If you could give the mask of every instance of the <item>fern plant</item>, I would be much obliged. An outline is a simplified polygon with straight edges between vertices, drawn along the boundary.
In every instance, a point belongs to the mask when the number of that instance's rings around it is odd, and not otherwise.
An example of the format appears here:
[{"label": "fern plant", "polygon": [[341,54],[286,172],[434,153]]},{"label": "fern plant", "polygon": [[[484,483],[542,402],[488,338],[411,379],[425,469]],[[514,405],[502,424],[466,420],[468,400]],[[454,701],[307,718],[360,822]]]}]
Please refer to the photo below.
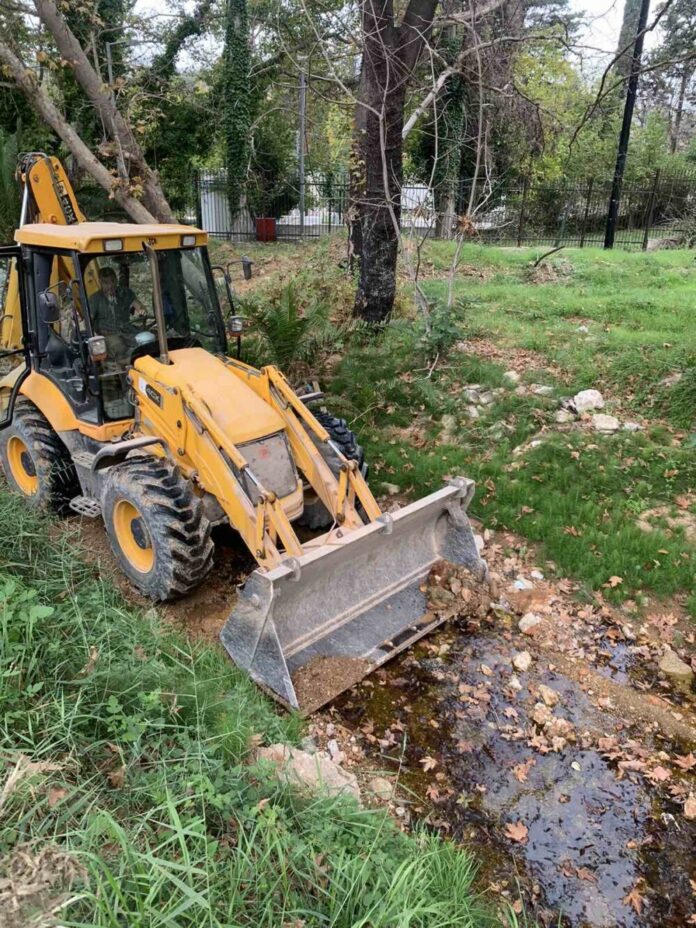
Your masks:
[{"label": "fern plant", "polygon": [[341,349],[350,326],[334,324],[330,318],[328,304],[316,299],[304,306],[294,283],[289,283],[274,296],[260,304],[250,300],[244,301],[242,312],[252,320],[253,328],[245,346],[245,355],[253,363],[260,365],[270,363],[276,365],[291,378],[302,375],[316,368],[322,357]]}]

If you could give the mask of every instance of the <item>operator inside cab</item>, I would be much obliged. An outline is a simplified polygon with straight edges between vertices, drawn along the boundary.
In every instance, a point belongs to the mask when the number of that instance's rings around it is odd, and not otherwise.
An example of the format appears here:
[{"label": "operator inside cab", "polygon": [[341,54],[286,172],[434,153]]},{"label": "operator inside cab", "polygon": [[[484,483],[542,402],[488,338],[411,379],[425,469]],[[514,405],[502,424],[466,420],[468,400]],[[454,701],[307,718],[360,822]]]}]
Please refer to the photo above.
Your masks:
[{"label": "operator inside cab", "polygon": [[90,300],[94,330],[105,336],[136,334],[140,329],[133,324],[133,318],[145,318],[146,311],[130,287],[118,285],[116,272],[111,266],[100,267],[98,272],[99,290],[93,294]]}]

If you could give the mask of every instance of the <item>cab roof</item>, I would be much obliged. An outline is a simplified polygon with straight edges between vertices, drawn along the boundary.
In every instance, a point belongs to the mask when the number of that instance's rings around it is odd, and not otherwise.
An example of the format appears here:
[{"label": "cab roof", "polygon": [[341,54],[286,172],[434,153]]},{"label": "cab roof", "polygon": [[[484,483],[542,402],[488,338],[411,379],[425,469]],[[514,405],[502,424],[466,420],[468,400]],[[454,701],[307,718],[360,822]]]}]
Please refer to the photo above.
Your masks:
[{"label": "cab roof", "polygon": [[182,247],[182,236],[195,236],[195,245],[206,245],[208,240],[208,234],[198,228],[176,224],[146,224],[103,222],[83,222],[70,225],[60,225],[48,223],[36,223],[26,224],[16,231],[15,240],[18,244],[72,250],[87,253],[101,253],[105,251],[104,241],[122,240],[122,249],[110,250],[110,254],[117,254],[121,251],[126,252],[141,251],[144,241],[157,249],[164,249]]}]

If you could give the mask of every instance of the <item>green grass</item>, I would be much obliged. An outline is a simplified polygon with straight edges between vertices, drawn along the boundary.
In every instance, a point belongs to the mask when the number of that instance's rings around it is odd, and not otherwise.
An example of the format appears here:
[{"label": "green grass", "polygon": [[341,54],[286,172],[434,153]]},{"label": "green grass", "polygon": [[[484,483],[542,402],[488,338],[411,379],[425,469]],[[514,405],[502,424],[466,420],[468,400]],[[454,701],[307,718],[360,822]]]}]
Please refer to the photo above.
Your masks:
[{"label": "green grass", "polygon": [[[397,484],[413,498],[438,488],[444,475],[465,474],[479,484],[471,511],[489,526],[510,529],[540,544],[542,556],[554,562],[560,572],[576,577],[616,602],[630,597],[679,595],[696,618],[696,546],[679,530],[658,521],[650,534],[637,527],[637,516],[660,505],[674,508],[676,498],[696,489],[695,441],[674,428],[693,426],[696,403],[696,272],[690,252],[668,252],[649,255],[576,250],[563,255],[565,275],[550,283],[530,283],[531,250],[466,247],[462,261],[483,271],[483,278],[460,275],[456,282],[457,306],[443,325],[436,309],[434,333],[427,337],[420,321],[395,319],[381,337],[355,337],[332,379],[329,403],[353,423],[371,460],[373,486],[383,481]],[[495,389],[503,385],[504,366],[455,349],[457,340],[485,337],[501,346],[539,351],[539,364],[525,371],[525,381],[554,385],[553,397],[519,396],[506,389],[479,420],[466,418],[462,387],[475,382]],[[601,436],[591,432],[559,434],[552,425],[559,398],[587,387],[598,387],[622,418],[642,414],[653,421],[644,432]],[[435,270],[445,274],[453,245],[436,241],[427,245],[426,258]],[[446,281],[429,277],[423,283],[436,307],[444,297]],[[442,416],[455,417],[457,435],[442,445]],[[676,387],[661,388],[658,381],[672,371],[683,372]],[[541,433],[542,443],[515,456],[514,450]],[[615,588],[607,587],[610,576],[623,578]],[[436,366],[430,373],[427,359],[435,357],[440,352]],[[577,331],[580,323],[589,325],[587,337]],[[553,361],[556,374],[544,368]]]},{"label": "green grass", "polygon": [[[460,314],[469,336],[486,335],[501,345],[536,350],[564,370],[576,391],[602,383],[608,392],[617,391],[629,409],[648,410],[667,416],[679,427],[692,428],[696,420],[696,270],[692,251],[667,251],[648,254],[594,249],[567,249],[545,262],[559,271],[555,282],[534,283],[530,265],[545,249],[495,249],[469,245],[462,250],[462,264],[485,270],[484,280],[459,274],[454,293],[461,301]],[[430,242],[426,253],[434,268],[445,274],[450,264],[453,247],[450,242]],[[433,301],[446,298],[446,280],[425,280],[424,288]],[[672,372],[687,372],[678,390],[661,387],[659,381]],[[581,324],[588,325],[588,333],[577,331]]]},{"label": "green grass", "polygon": [[[58,871],[65,854],[80,871],[70,893],[59,878],[52,889],[28,895],[14,923],[22,925],[57,901],[60,925],[139,928],[221,926],[337,928],[438,928],[491,924],[471,890],[474,868],[470,857],[426,832],[403,835],[384,812],[360,809],[350,800],[303,797],[280,785],[260,765],[247,763],[251,742],[296,741],[302,728],[297,716],[280,714],[217,648],[193,645],[157,623],[153,613],[137,613],[76,556],[64,534],[51,541],[50,526],[3,492],[0,496],[0,522],[7,528],[0,539],[0,796],[0,876],[15,862],[51,855],[42,872]],[[29,761],[33,766],[8,789],[13,771]]]}]

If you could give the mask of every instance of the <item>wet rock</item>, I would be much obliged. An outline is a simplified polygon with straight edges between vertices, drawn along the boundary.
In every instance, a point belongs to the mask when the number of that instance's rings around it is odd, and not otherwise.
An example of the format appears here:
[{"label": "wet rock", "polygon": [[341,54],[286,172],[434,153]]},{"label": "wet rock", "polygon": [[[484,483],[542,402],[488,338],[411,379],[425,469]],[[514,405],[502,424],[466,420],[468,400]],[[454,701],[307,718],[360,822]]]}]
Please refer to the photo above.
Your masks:
[{"label": "wet rock", "polygon": [[574,395],[572,402],[574,407],[578,413],[586,412],[604,408],[604,399],[602,395],[598,390],[590,389],[581,391]]},{"label": "wet rock", "polygon": [[392,483],[384,482],[379,485],[381,491],[389,495],[390,496],[394,496],[400,492],[400,487]]},{"label": "wet rock", "polygon": [[516,653],[512,660],[513,667],[520,672],[526,672],[530,668],[532,661],[530,653],[527,650]]},{"label": "wet rock", "polygon": [[509,385],[516,385],[520,383],[521,379],[521,375],[517,371],[513,370],[509,370],[504,373],[503,376],[504,381]]},{"label": "wet rock", "polygon": [[392,782],[384,777],[374,777],[369,782],[367,786],[368,791],[376,798],[383,801],[388,801],[393,798],[394,790]]},{"label": "wet rock", "polygon": [[551,708],[555,707],[560,701],[560,694],[555,690],[544,684],[539,684],[538,691],[545,705]]},{"label": "wet rock", "polygon": [[270,746],[261,748],[256,753],[256,759],[273,765],[276,769],[278,778],[289,785],[313,792],[323,792],[331,796],[343,794],[360,799],[360,791],[356,777],[332,761],[328,754],[321,752],[312,754],[286,744],[277,743]]},{"label": "wet rock", "polygon": [[684,661],[671,649],[667,648],[658,664],[660,671],[666,675],[678,687],[684,689],[690,688],[694,678],[694,674],[690,666]]},{"label": "wet rock", "polygon": [[555,412],[554,418],[555,422],[559,424],[564,424],[575,421],[575,416],[570,410],[566,409],[560,409]]},{"label": "wet rock", "polygon": [[520,620],[518,624],[519,630],[525,634],[534,634],[536,629],[543,621],[542,617],[534,613],[528,612]]},{"label": "wet rock", "polygon": [[643,426],[638,423],[630,421],[624,422],[622,427],[624,431],[633,432],[637,432],[643,430]]},{"label": "wet rock", "polygon": [[606,434],[611,434],[619,430],[620,426],[620,422],[616,417],[602,413],[593,415],[592,420],[592,425],[595,431]]}]

